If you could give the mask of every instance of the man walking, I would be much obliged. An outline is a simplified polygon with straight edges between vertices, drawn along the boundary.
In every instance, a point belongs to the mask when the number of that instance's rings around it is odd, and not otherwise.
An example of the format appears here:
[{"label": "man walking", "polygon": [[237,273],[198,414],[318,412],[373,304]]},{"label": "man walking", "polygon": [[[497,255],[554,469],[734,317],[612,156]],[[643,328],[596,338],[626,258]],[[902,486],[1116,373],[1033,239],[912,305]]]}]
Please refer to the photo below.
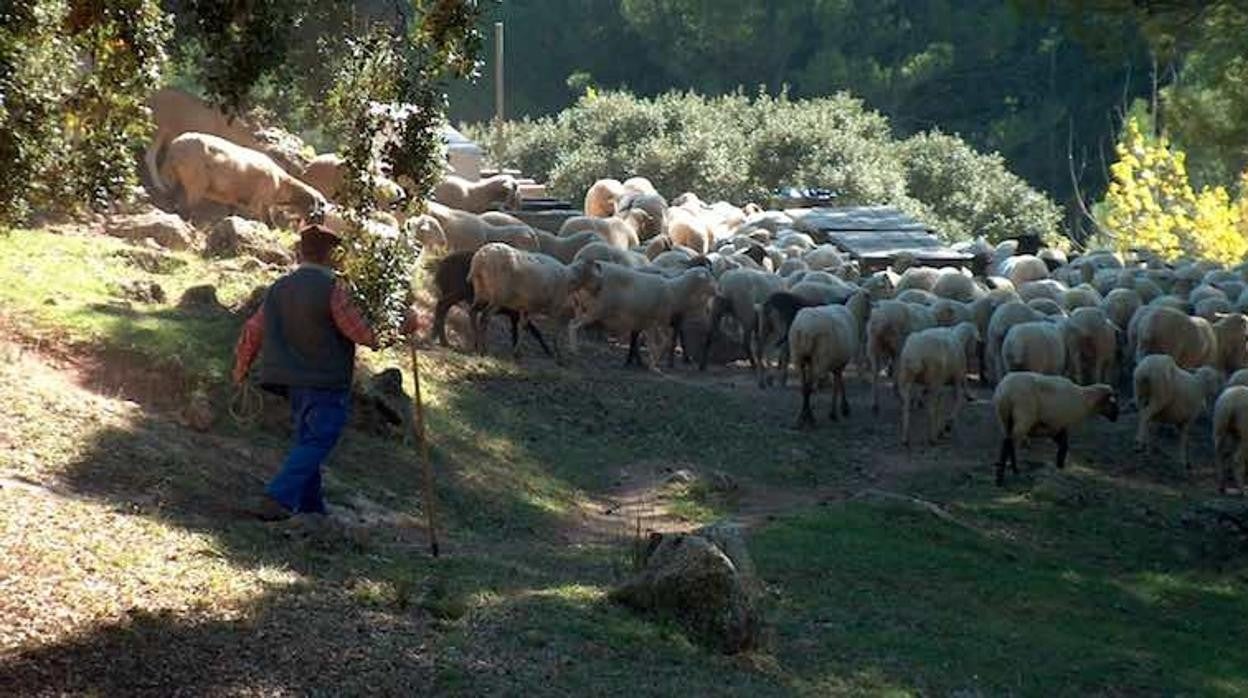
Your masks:
[{"label": "man walking", "polygon": [[241,385],[258,354],[260,384],[264,389],[289,396],[296,441],[253,514],[266,522],[284,519],[295,513],[326,513],[322,487],[321,468],[342,433],[348,418],[356,344],[377,349],[377,337],[337,280],[331,267],[334,248],[340,240],[335,232],[315,224],[300,231],[300,266],[272,284],[260,309],[245,324],[237,345],[233,380]]}]

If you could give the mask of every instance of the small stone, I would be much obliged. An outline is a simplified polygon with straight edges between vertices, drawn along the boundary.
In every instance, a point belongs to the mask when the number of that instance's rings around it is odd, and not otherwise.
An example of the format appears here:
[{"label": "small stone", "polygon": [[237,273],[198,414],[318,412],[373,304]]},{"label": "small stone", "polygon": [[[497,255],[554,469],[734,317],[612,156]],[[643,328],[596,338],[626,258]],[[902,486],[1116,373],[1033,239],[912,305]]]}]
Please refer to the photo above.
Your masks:
[{"label": "small stone", "polygon": [[182,412],[182,421],[188,427],[199,432],[206,432],[210,431],[215,421],[215,412],[206,394],[198,391],[191,395],[189,402]]},{"label": "small stone", "polygon": [[140,214],[113,216],[105,222],[104,230],[108,235],[137,242],[151,239],[160,248],[175,250],[187,250],[194,246],[195,238],[194,228],[175,214],[166,213],[161,211],[152,211]]},{"label": "small stone", "polygon": [[205,241],[204,253],[205,257],[228,258],[250,255],[262,262],[279,266],[288,266],[294,262],[293,255],[275,239],[267,226],[257,221],[252,221],[236,216],[229,216],[214,224]]}]

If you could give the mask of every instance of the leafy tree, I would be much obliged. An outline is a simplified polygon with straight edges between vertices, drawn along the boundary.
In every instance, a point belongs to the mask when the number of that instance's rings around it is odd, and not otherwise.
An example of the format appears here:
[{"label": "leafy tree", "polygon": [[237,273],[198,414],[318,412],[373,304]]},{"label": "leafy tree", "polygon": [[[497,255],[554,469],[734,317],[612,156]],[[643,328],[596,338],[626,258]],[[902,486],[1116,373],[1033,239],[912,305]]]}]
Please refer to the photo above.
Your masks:
[{"label": "leafy tree", "polygon": [[1241,192],[1240,201],[1233,203],[1225,187],[1207,187],[1197,192],[1193,190],[1187,174],[1185,153],[1170,146],[1166,138],[1150,139],[1135,119],[1131,119],[1117,148],[1118,160],[1111,168],[1113,179],[1106,198],[1104,226],[1120,250],[1145,249],[1171,260],[1181,257],[1213,260],[1227,265],[1242,262],[1248,250],[1248,219],[1243,218],[1248,196]]}]

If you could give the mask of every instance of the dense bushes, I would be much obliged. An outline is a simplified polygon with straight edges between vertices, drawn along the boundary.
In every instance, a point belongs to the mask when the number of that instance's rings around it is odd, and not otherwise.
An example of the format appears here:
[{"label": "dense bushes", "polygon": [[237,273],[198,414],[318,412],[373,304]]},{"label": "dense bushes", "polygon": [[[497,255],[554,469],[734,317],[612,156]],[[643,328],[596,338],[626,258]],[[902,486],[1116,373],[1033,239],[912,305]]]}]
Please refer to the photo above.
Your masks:
[{"label": "dense bushes", "polygon": [[671,93],[649,100],[615,92],[589,95],[556,117],[487,126],[467,126],[467,134],[486,146],[495,162],[547,181],[554,194],[576,202],[598,177],[644,175],[669,196],[692,190],[707,200],[764,201],[783,185],[834,189],[839,204],[894,204],[918,216],[953,241],[983,234],[994,240],[1032,230],[1052,235],[1059,219],[1058,207],[1007,170],[1001,156],[978,154],[956,136],[924,133],[901,142],[894,139],[887,119],[848,95],[797,101],[781,97],[733,95],[707,98],[690,93]]}]

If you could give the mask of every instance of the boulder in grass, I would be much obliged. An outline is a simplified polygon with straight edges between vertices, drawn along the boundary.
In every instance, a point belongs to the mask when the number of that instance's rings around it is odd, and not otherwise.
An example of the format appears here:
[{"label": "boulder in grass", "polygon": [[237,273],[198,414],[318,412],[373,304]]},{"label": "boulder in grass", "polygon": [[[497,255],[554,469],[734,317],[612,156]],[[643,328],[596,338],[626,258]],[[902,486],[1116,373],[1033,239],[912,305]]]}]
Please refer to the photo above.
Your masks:
[{"label": "boulder in grass", "polygon": [[250,255],[266,263],[281,266],[288,266],[294,262],[293,254],[276,241],[268,227],[262,223],[245,219],[237,216],[229,216],[214,224],[205,240],[204,253],[205,257],[228,258]]},{"label": "boulder in grass", "polygon": [[146,213],[114,216],[105,221],[104,230],[108,235],[136,242],[140,242],[150,239],[162,248],[178,251],[191,249],[195,244],[196,237],[194,228],[176,214],[153,210]]},{"label": "boulder in grass", "polygon": [[197,285],[185,290],[179,300],[178,307],[183,310],[203,314],[210,314],[226,312],[228,311],[218,300],[215,287],[211,285]]},{"label": "boulder in grass", "polygon": [[702,644],[728,654],[749,650],[760,645],[763,626],[760,588],[739,527],[731,524],[716,524],[690,534],[652,534],[641,571],[612,592],[610,597],[615,601],[637,610],[674,620],[694,639]]}]

